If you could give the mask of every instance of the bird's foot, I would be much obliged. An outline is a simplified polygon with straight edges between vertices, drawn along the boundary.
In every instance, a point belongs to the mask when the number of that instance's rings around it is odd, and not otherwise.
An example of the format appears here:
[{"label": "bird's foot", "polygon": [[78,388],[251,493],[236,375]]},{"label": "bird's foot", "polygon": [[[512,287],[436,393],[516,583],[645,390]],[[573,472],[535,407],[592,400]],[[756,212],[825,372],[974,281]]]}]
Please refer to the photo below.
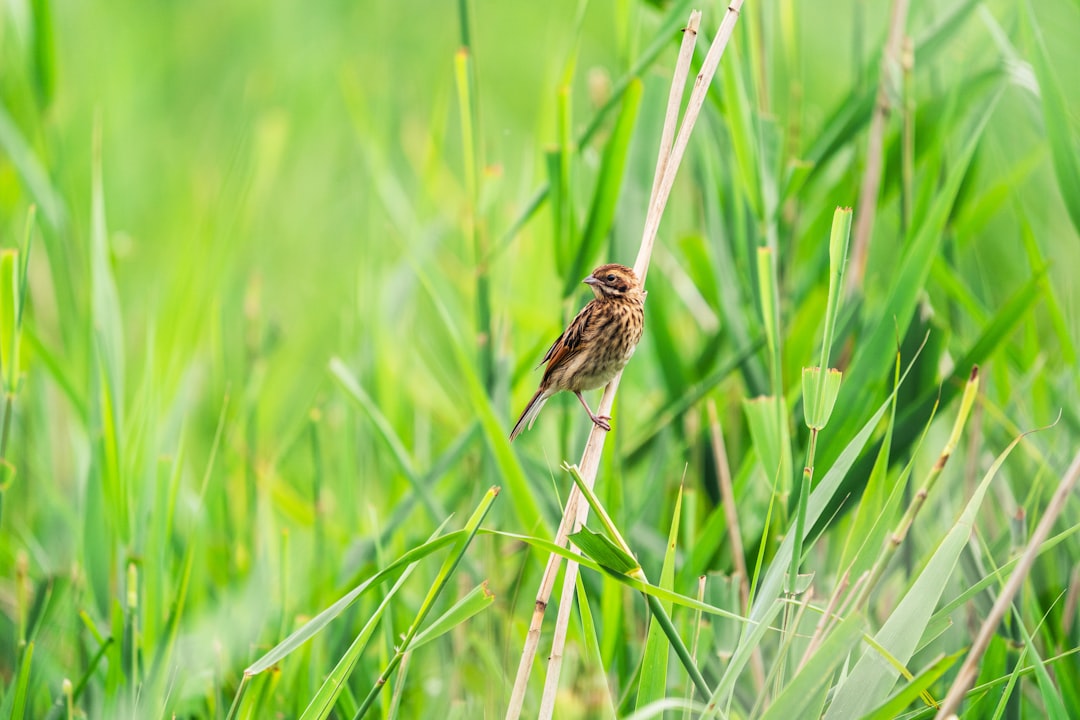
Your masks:
[{"label": "bird's foot", "polygon": [[595,425],[605,431],[611,432],[611,426],[610,424],[611,416],[595,416],[594,414],[591,418]]}]

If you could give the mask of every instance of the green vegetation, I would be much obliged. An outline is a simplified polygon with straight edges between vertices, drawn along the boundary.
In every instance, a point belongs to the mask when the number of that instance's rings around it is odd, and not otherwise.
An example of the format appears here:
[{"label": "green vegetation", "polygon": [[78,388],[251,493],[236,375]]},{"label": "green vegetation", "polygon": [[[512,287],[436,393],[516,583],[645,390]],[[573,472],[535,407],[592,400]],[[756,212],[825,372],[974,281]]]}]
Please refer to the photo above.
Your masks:
[{"label": "green vegetation", "polygon": [[[505,715],[548,555],[577,556],[553,542],[591,424],[573,396],[552,398],[534,428],[509,446],[507,432],[540,378],[532,368],[587,294],[578,281],[599,262],[634,263],[644,224],[672,74],[690,9],[704,11],[690,83],[727,8],[723,3],[565,2],[175,3],[15,0],[0,9],[0,718],[497,718]],[[746,2],[703,107],[663,218],[648,275],[645,337],[622,380],[581,546],[558,692],[541,701],[562,586],[556,582],[524,700],[524,718],[553,701],[555,717],[930,718],[947,695],[999,597],[1003,620],[990,623],[961,713],[964,718],[1080,717],[1080,504],[1075,493],[1054,496],[1080,448],[1080,139],[1074,73],[1080,4],[1063,0],[915,0],[895,33],[888,3]]]}]

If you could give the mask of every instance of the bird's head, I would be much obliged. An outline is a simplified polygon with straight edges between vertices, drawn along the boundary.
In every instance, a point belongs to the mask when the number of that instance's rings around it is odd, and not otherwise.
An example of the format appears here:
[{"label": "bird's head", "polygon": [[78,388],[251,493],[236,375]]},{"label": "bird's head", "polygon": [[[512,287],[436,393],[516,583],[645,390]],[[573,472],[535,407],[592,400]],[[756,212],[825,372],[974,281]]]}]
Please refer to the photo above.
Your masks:
[{"label": "bird's head", "polygon": [[597,299],[611,299],[625,296],[637,290],[639,283],[636,275],[631,268],[618,264],[604,264],[595,269],[583,282],[589,285]]}]

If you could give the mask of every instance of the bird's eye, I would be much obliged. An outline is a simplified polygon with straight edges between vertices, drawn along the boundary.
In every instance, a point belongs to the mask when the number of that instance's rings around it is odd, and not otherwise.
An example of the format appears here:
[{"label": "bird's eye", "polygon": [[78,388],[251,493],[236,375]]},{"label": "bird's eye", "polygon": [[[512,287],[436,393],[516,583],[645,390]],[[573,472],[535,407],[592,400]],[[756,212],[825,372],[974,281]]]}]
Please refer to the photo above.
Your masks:
[{"label": "bird's eye", "polygon": [[609,273],[606,277],[606,281],[613,282],[616,278],[616,277],[613,273]]}]

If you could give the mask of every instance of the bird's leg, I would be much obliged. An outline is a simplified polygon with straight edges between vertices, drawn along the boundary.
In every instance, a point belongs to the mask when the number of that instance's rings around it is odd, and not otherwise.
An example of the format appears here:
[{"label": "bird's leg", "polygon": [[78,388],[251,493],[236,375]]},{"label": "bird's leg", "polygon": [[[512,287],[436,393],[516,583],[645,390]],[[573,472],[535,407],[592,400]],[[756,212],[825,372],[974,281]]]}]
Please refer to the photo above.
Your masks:
[{"label": "bird's leg", "polygon": [[590,418],[595,425],[606,431],[611,431],[610,421],[612,419],[608,416],[596,416],[586,402],[581,392],[575,390],[575,394],[589,415]]}]

